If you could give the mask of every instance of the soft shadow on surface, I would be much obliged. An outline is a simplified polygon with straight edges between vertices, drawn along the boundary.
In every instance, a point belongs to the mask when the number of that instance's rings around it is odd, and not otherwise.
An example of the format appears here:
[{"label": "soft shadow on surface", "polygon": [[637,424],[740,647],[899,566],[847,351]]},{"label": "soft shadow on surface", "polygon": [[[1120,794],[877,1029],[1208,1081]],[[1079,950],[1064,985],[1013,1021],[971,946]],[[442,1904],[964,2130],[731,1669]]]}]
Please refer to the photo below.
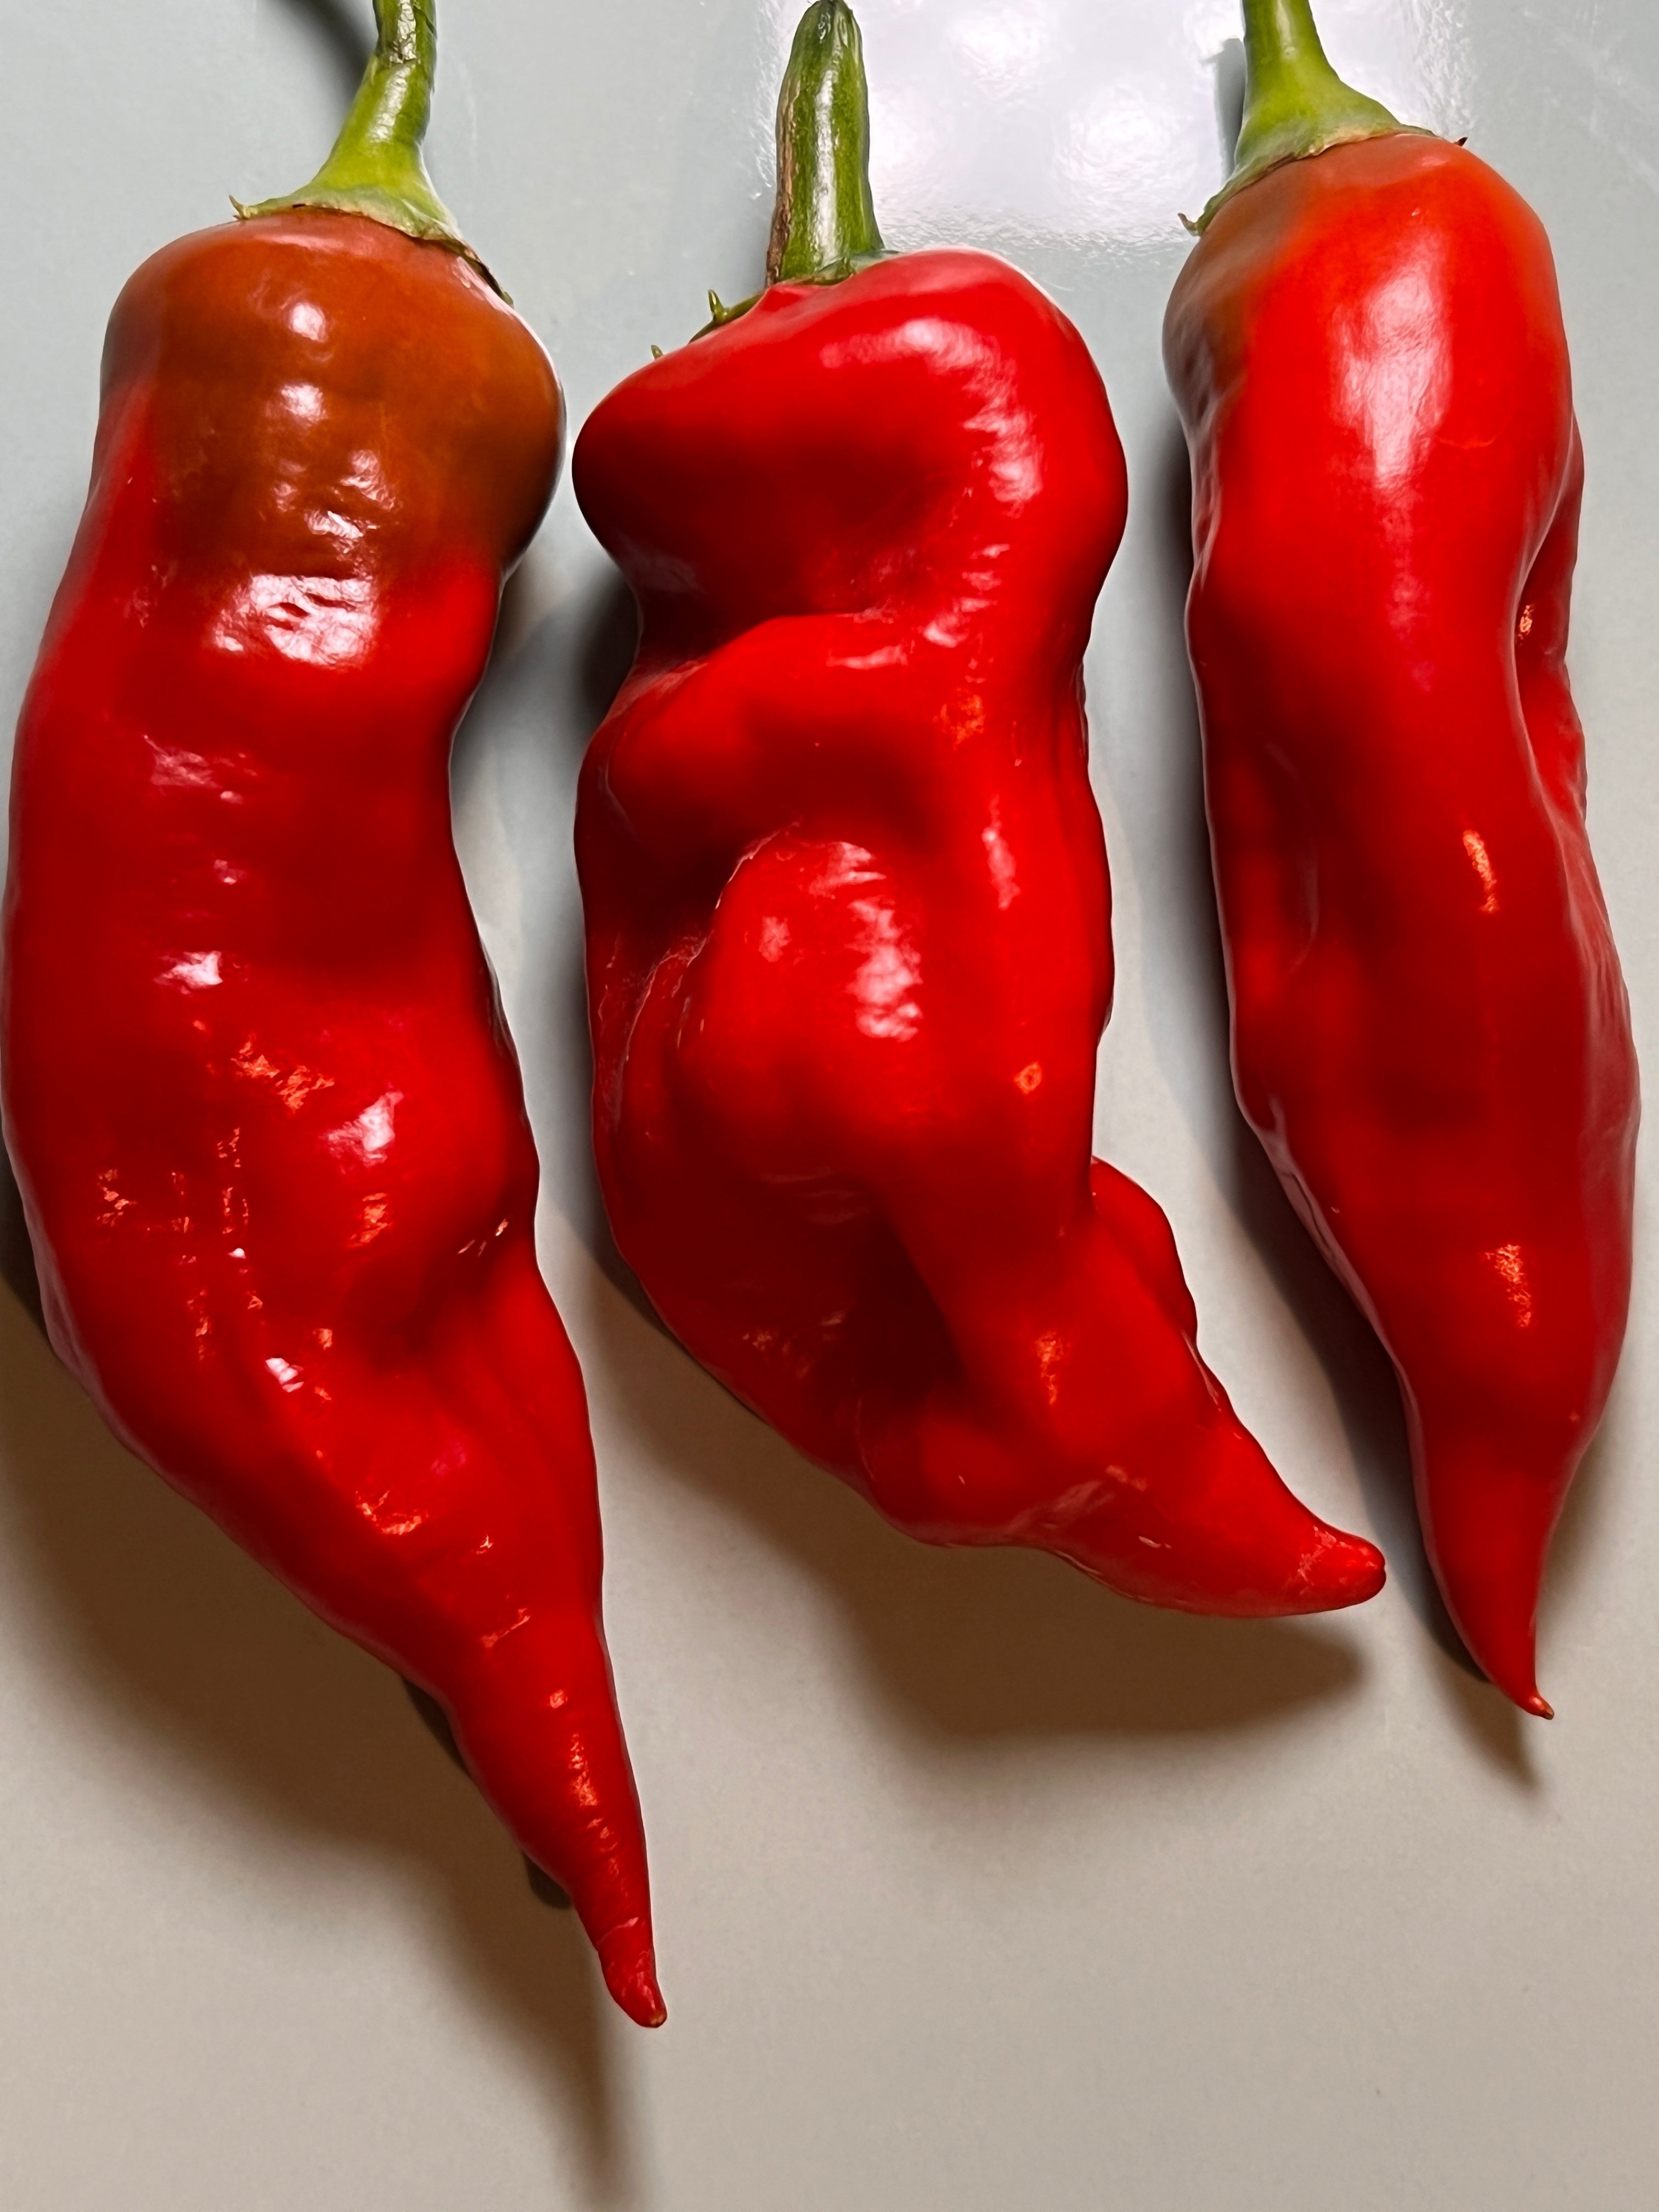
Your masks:
[{"label": "soft shadow on surface", "polygon": [[[586,610],[574,657],[571,727],[591,732],[598,728],[630,670],[639,634],[639,617],[632,591],[615,571]],[[584,1146],[579,1202],[572,1215],[573,1225],[609,1279],[657,1328],[662,1327],[612,1240],[589,1146]],[[563,1030],[572,1085],[580,1086],[580,1127],[588,1128],[592,1080],[592,1062],[583,947],[574,943],[564,979]]]},{"label": "soft shadow on surface", "polygon": [[648,1335],[619,1301],[605,1300],[599,1316],[611,1372],[623,1378],[627,1413],[656,1462],[700,1494],[737,1515],[834,1595],[882,1692],[909,1728],[958,1746],[1088,1734],[1125,1739],[1211,1733],[1269,1724],[1300,1708],[1354,1691],[1362,1666],[1346,1634],[1329,1623],[1224,1621],[1187,1617],[1128,1603],[1054,1559],[1010,1550],[938,1550],[897,1534],[833,1476],[809,1464],[701,1371],[665,1334]]},{"label": "soft shadow on surface", "polygon": [[[556,980],[551,1031],[560,1042],[566,1126],[581,1128],[584,1140],[562,1194],[572,1228],[608,1279],[657,1329],[662,1326],[611,1237],[589,1140],[593,1069],[583,944],[577,939],[570,944]],[[633,593],[615,568],[583,608],[572,641],[563,724],[576,737],[579,757],[604,719],[630,670],[639,634],[639,617]]]},{"label": "soft shadow on surface", "polygon": [[249,1829],[264,1829],[258,1850],[370,1853],[396,1885],[422,1893],[477,1999],[495,2011],[546,2084],[551,2134],[586,2161],[592,2202],[617,2207],[635,2201],[613,2075],[617,2024],[574,1915],[550,1913],[531,1893],[520,1859],[470,1784],[428,1739],[391,1674],[325,1627],[115,1441],[13,1298],[0,1292],[0,1438],[5,1538],[50,1608],[64,1666],[130,1728],[148,1731],[187,1760],[216,1796],[233,1800]]},{"label": "soft shadow on surface", "polygon": [[538,611],[534,548],[504,580],[489,663],[453,742],[450,763],[451,791],[460,791],[471,781],[479,762],[487,757],[501,716],[523,678],[522,663],[531,655],[541,617]]},{"label": "soft shadow on surface", "polygon": [[309,27],[329,54],[348,100],[355,93],[374,50],[374,40],[368,22],[363,20],[367,11],[347,4],[347,0],[284,0],[284,5]]},{"label": "soft shadow on surface", "polygon": [[639,635],[639,618],[632,592],[620,574],[613,571],[606,586],[592,603],[581,633],[576,667],[577,701],[585,730],[594,731],[605,715],[630,670]]},{"label": "soft shadow on surface", "polygon": [[0,1146],[0,1277],[38,1327],[44,1327],[40,1288],[21,1197],[9,1157]]},{"label": "soft shadow on surface", "polygon": [[[668,1337],[611,1238],[591,1158],[571,1224],[628,1304],[653,1324],[647,1334],[621,1304],[601,1299],[599,1319],[629,1415],[657,1461],[690,1487],[740,1516],[828,1587],[854,1629],[879,1685],[910,1725],[961,1742],[1090,1732],[1126,1737],[1222,1730],[1255,1724],[1355,1688],[1361,1666],[1345,1635],[1325,1626],[1218,1621],[1179,1616],[1127,1603],[1054,1559],[1011,1551],[937,1551],[896,1534],[830,1475],[810,1465],[703,1373]],[[595,728],[627,672],[635,636],[632,602],[619,582],[592,605],[577,654],[582,691],[571,703],[570,727]],[[558,1015],[584,1083],[591,1068],[581,974],[573,967]]]},{"label": "soft shadow on surface", "polygon": [[[539,793],[566,841],[571,836],[569,782],[590,734],[602,719],[631,661],[637,627],[631,593],[607,562],[598,588],[554,584],[546,555],[534,548],[506,585],[490,665],[457,737],[452,760],[452,787],[461,811],[505,731],[524,726],[568,733],[568,753],[560,764],[559,787]],[[538,932],[521,954],[526,969],[552,979],[539,985],[550,1018],[524,1070],[538,1131],[544,1192],[620,1283],[627,1274],[611,1244],[592,1165],[590,1122],[592,1079],[582,935],[560,901],[557,926],[550,932],[538,908],[545,890],[534,880],[538,868],[556,869],[563,857],[544,851],[521,864],[532,885],[514,920]]]},{"label": "soft shadow on surface", "polygon": [[1246,89],[1246,57],[1243,40],[1236,38],[1225,40],[1211,61],[1215,73],[1214,92],[1217,126],[1223,161],[1223,175],[1230,173],[1235,161],[1243,118]]}]

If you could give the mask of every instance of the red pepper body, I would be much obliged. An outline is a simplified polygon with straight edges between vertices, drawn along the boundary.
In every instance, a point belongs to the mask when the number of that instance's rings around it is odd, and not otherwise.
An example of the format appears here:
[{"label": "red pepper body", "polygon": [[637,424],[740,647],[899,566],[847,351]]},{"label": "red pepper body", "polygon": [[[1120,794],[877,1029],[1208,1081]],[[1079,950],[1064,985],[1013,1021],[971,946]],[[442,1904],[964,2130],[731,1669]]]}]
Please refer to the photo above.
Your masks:
[{"label": "red pepper body", "polygon": [[1368,1596],[1382,1578],[1376,1552],[1317,1522],[1285,1490],[1196,1352],[1194,1316],[1164,1216],[1145,1192],[1091,1155],[1096,1053],[1112,988],[1106,854],[1087,775],[1080,668],[1094,603],[1125,520],[1124,462],[1099,376],[1066,319],[1012,268],[978,253],[933,251],[884,262],[836,284],[776,283],[741,319],[631,376],[596,410],[577,444],[573,477],[585,514],[635,587],[644,620],[637,663],[586,758],[576,818],[596,1059],[595,1133],[601,1181],[618,1245],[668,1324],[696,1356],[803,1451],[842,1474],[899,1527],[934,1543],[1024,1544],[1058,1553],[1131,1596],[1194,1610],[1246,1614],[1312,1611]]},{"label": "red pepper body", "polygon": [[52,1340],[124,1438],[325,1617],[442,1701],[469,1765],[526,1851],[571,1890],[618,1999],[637,2019],[658,2017],[640,1819],[599,1626],[600,1537],[583,1383],[536,1263],[532,1226],[538,1172],[516,1067],[451,842],[450,741],[487,659],[503,575],[534,531],[557,471],[562,409],[550,364],[533,336],[460,257],[359,216],[312,210],[190,236],[154,257],[127,285],[111,321],[90,498],[25,707],[15,753],[4,996],[5,1129],[28,1212]]},{"label": "red pepper body", "polygon": [[1194,454],[1195,565],[1188,626],[1202,706],[1208,809],[1229,966],[1237,1094],[1305,1223],[1378,1330],[1400,1373],[1429,1551],[1457,1626],[1494,1681],[1535,1711],[1534,1611],[1550,1528],[1607,1401],[1626,1318],[1638,1087],[1625,991],[1585,832],[1583,745],[1564,667],[1583,469],[1553,263],[1542,228],[1518,197],[1472,154],[1423,136],[1388,135],[1281,166],[1222,205],[1179,281],[1169,313],[1165,351]]}]

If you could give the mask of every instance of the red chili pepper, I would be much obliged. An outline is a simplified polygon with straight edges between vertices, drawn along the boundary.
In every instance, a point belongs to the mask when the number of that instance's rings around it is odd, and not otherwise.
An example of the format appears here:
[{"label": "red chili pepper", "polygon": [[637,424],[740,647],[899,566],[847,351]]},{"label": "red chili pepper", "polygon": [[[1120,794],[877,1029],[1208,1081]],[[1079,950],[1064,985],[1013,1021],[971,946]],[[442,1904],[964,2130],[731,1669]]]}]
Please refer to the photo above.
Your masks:
[{"label": "red chili pepper", "polygon": [[621,385],[586,423],[573,465],[582,509],[635,587],[644,620],[637,663],[586,758],[576,819],[596,1057],[595,1130],[601,1182],[618,1245],[669,1326],[694,1354],[799,1448],[846,1478],[898,1526],[930,1542],[1025,1545],[1058,1553],[1127,1595],[1196,1612],[1310,1613],[1369,1597],[1382,1579],[1375,1549],[1317,1521],[1285,1488],[1197,1353],[1194,1315],[1166,1220],[1150,1197],[1090,1153],[1097,1051],[1112,986],[1106,856],[1087,774],[1079,668],[1094,603],[1125,521],[1125,466],[1098,372],[1066,317],[1006,263],[975,252],[884,255],[867,186],[867,111],[858,28],[842,0],[823,0],[801,22],[779,108],[780,189],[764,295]]},{"label": "red chili pepper", "polygon": [[52,1341],[125,1440],[325,1618],[441,1700],[471,1770],[525,1850],[571,1892],[618,2002],[640,2022],[658,2021],[642,1836],[599,1623],[600,1534],[582,1379],[534,1259],[537,1167],[515,1062],[452,848],[447,773],[451,738],[489,653],[502,578],[534,532],[556,478],[562,432],[560,392],[543,348],[478,270],[428,183],[420,154],[434,59],[430,0],[377,0],[380,44],[338,146],[310,187],[158,252],[128,283],[111,319],[89,501],[47,631],[17,736],[5,929],[5,1130],[27,1206]]},{"label": "red chili pepper", "polygon": [[1544,230],[1515,191],[1469,152],[1401,125],[1334,76],[1304,0],[1245,0],[1249,84],[1237,167],[1175,290],[1165,356],[1192,447],[1196,559],[1188,627],[1202,707],[1208,810],[1229,967],[1237,1093],[1300,1214],[1391,1353],[1402,1386],[1427,1547],[1457,1627],[1491,1678],[1528,1711],[1549,1713],[1534,1681],[1534,1611],[1551,1528],[1606,1403],[1626,1326],[1638,1089],[1627,1003],[1584,826],[1584,753],[1564,665],[1583,468],[1555,276]]}]

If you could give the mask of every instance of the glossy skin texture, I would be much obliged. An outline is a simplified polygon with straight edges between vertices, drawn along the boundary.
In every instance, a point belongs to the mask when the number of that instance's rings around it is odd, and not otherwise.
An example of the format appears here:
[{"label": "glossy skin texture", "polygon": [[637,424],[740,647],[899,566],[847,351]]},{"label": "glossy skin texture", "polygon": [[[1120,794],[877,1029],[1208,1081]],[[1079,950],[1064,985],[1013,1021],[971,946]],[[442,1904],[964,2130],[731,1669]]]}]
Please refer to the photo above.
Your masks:
[{"label": "glossy skin texture", "polygon": [[1182,276],[1169,311],[1165,354],[1194,455],[1195,566],[1188,625],[1203,711],[1208,806],[1232,998],[1237,1094],[1304,1219],[1393,1355],[1407,1410],[1423,1527],[1443,1591],[1473,1654],[1508,1695],[1535,1712],[1534,1613],[1550,1529],[1606,1402],[1626,1325],[1638,1091],[1626,995],[1585,832],[1583,744],[1564,666],[1583,470],[1553,263],[1541,226],[1515,193],[1470,153],[1427,137],[1389,136],[1281,167],[1224,206]]},{"label": "glossy skin texture", "polygon": [[27,1206],[52,1341],[125,1441],[331,1622],[441,1700],[470,1768],[526,1851],[571,1891],[618,2001],[639,2020],[658,2018],[641,1826],[599,1624],[600,1535],[583,1383],[534,1258],[535,1157],[513,1054],[452,847],[447,766],[453,734],[488,657],[502,579],[540,519],[559,465],[562,404],[536,338],[461,258],[361,217],[311,211],[209,231],[164,249],[130,281],[111,320],[90,497],[24,709],[16,749],[5,932],[5,1131]]},{"label": "glossy skin texture", "polygon": [[1199,1611],[1255,1614],[1315,1611],[1370,1595],[1382,1572],[1372,1547],[1325,1528],[1286,1492],[1196,1353],[1194,1316],[1165,1218],[1147,1194],[1090,1154],[1096,1056],[1112,991],[1108,878],[1100,821],[1087,778],[1079,660],[1126,509],[1124,462],[1099,377],[1070,323],[1022,276],[987,255],[938,251],[884,262],[837,285],[776,284],[744,317],[629,378],[586,423],[572,471],[583,511],[632,582],[644,617],[637,663],[586,758],[576,820],[596,1060],[595,1137],[603,1188],[617,1243],[667,1324],[695,1355],[799,1449],[844,1476],[897,1526],[932,1543],[1023,1544],[1057,1553],[1132,1597]]}]

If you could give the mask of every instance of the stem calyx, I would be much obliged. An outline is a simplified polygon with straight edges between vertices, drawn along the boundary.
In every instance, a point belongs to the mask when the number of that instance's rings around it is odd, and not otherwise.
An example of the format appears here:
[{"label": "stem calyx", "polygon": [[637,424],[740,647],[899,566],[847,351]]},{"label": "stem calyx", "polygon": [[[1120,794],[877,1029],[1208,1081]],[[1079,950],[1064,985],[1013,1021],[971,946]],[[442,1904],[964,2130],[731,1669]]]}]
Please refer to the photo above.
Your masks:
[{"label": "stem calyx", "polygon": [[1288,161],[1312,156],[1340,144],[1412,131],[1378,102],[1346,84],[1325,56],[1308,0],[1244,0],[1246,81],[1243,113],[1232,174],[1189,228],[1201,234],[1225,203],[1267,172]]},{"label": "stem calyx", "polygon": [[[874,210],[869,173],[870,137],[867,83],[860,27],[847,0],[814,0],[798,25],[780,94],[776,118],[777,190],[766,264],[766,283],[836,283],[887,256]],[[736,319],[754,305],[760,294],[728,308],[710,293],[711,319],[699,337]]]},{"label": "stem calyx", "polygon": [[440,244],[465,257],[489,279],[489,272],[466,242],[429,180],[423,154],[436,67],[435,0],[374,0],[377,34],[375,46],[347,118],[325,161],[312,179],[297,190],[249,206],[233,202],[239,217],[246,219],[299,208],[318,207],[366,216],[414,238]]}]

